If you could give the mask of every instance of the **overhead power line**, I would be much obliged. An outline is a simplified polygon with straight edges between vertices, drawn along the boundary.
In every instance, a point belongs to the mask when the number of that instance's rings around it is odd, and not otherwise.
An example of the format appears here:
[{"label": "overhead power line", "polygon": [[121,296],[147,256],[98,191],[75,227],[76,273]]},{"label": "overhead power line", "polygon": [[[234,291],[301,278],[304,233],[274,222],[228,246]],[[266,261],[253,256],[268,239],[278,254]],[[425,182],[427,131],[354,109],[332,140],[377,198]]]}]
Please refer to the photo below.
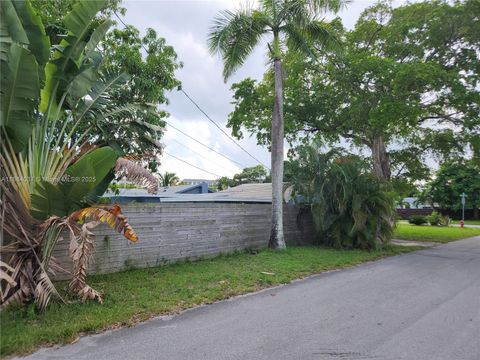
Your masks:
[{"label": "overhead power line", "polygon": [[180,90],[195,106],[207,119],[211,122],[227,137],[236,145],[253,159],[261,165],[269,169],[269,167],[260,161],[244,148],[233,138],[218,125],[203,109],[199,106],[197,102],[190,97],[183,88],[180,88]]},{"label": "overhead power line", "polygon": [[168,155],[173,158],[199,170],[214,176],[217,178],[221,178],[222,176],[211,172],[207,170],[201,168],[182,159],[169,153],[164,150],[163,151],[164,154]]},{"label": "overhead power line", "polygon": [[185,136],[193,140],[199,144],[212,151],[223,157],[228,160],[238,165],[243,168],[247,167],[246,166],[231,158],[219,152],[213,148],[203,143],[189,135],[183,131],[179,129],[171,124],[164,120],[165,123],[169,126],[176,130]]},{"label": "overhead power line", "polygon": [[194,150],[190,147],[172,137],[167,134],[164,134],[164,138],[165,137],[170,140],[187,149],[191,152],[204,159],[212,163],[213,164],[214,162],[216,166],[220,166],[220,164],[219,163],[214,161],[213,159],[206,156]]},{"label": "overhead power line", "polygon": [[[261,165],[270,170],[270,168],[259,160],[238,143],[238,142],[222,129],[220,125],[213,120],[199,105],[182,87],[180,90],[195,107],[211,122],[228,138],[238,147],[248,155],[254,160]],[[116,11],[113,11],[115,15],[122,24],[126,27],[128,26],[120,17]],[[148,51],[144,45],[145,44],[141,44],[144,50],[148,53]],[[228,159],[238,164],[243,167],[246,167],[231,159]],[[214,151],[218,153],[217,151],[213,150]],[[220,154],[221,155],[225,157],[224,155]]]}]

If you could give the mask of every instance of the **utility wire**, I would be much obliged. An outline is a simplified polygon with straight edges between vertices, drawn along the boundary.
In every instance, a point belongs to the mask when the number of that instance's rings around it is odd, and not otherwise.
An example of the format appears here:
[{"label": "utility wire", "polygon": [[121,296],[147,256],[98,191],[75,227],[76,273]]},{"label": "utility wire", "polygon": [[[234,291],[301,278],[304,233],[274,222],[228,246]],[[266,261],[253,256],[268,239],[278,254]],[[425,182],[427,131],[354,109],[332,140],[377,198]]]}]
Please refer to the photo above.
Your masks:
[{"label": "utility wire", "polygon": [[201,168],[186,161],[169,153],[164,150],[163,149],[163,153],[172,157],[173,158],[199,170],[212,175],[216,177],[217,178],[221,178],[222,176],[211,172]]},{"label": "utility wire", "polygon": [[193,99],[189,96],[183,88],[180,88],[180,90],[195,106],[207,119],[211,122],[227,137],[242,150],[247,154],[253,159],[261,165],[269,169],[268,166],[267,166],[260,161],[244,148],[234,139],[217,124]]},{"label": "utility wire", "polygon": [[[194,150],[190,147],[172,137],[167,134],[164,134],[164,138],[165,137],[171,141],[172,141],[187,149],[191,152],[208,161],[212,163],[215,163],[216,166],[219,166],[219,164],[214,162],[211,158],[209,158]],[[231,165],[230,163],[229,165]]]},{"label": "utility wire", "polygon": [[[261,165],[270,170],[270,168],[255,157],[249,152],[244,148],[234,139],[217,124],[203,109],[199,106],[197,102],[190,97],[184,89],[180,87],[179,89],[196,108],[211,122],[227,137],[236,145],[253,159]],[[129,27],[119,16],[115,10],[114,13],[115,15],[122,24],[126,27]],[[144,50],[148,53],[148,51],[144,45],[145,44],[141,44]],[[239,163],[231,159],[228,160],[235,162],[240,165]],[[244,164],[240,166],[245,167]]]},{"label": "utility wire", "polygon": [[243,168],[247,167],[246,166],[231,158],[225,155],[224,155],[213,148],[209,146],[204,144],[198,140],[189,135],[176,127],[164,120],[163,120],[167,125],[176,130],[185,136],[193,140],[199,144],[212,151],[223,157],[228,160],[234,163],[235,163]]}]

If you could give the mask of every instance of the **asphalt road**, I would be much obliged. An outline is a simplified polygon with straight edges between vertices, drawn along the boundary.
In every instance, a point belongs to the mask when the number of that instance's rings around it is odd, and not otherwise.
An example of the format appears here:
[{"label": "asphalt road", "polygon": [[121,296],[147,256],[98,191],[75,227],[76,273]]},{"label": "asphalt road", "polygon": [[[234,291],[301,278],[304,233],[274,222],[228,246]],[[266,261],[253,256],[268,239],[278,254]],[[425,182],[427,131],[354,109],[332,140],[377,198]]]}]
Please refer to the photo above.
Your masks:
[{"label": "asphalt road", "polygon": [[99,335],[84,337],[78,343],[58,348],[42,349],[27,359],[69,359],[73,360],[130,359],[206,359],[210,360],[221,359],[376,359],[435,360],[480,359],[480,236],[339,271],[323,274],[285,286],[191,310],[172,318],[158,318],[131,328],[112,331]]}]

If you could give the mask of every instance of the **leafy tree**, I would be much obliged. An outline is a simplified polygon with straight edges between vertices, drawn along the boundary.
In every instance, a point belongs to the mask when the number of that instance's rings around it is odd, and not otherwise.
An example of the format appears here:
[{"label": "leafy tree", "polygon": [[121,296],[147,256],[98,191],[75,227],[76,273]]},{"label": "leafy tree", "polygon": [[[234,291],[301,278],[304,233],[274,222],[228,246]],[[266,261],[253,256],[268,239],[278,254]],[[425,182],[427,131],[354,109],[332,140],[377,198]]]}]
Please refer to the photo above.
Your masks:
[{"label": "leafy tree", "polygon": [[[164,104],[168,103],[165,92],[177,88],[181,84],[175,77],[174,72],[183,65],[178,60],[173,47],[167,45],[165,39],[159,37],[153,29],[148,28],[145,36],[140,36],[139,30],[129,24],[125,29],[116,29],[106,34],[105,38],[98,42],[97,47],[102,57],[102,61],[98,64],[100,73],[126,73],[130,76],[124,86],[111,92],[109,101],[116,105],[119,112],[128,105],[135,104],[135,111],[123,112],[121,117],[106,119],[99,118],[94,122],[85,122],[76,127],[76,132],[81,133],[91,126],[91,131],[96,132],[95,143],[99,145],[113,144],[127,154],[136,154],[145,155],[145,159],[151,170],[157,171],[157,156],[161,151],[160,139],[165,125],[162,119],[168,117],[168,112],[158,109]],[[62,15],[68,12],[78,0],[43,0],[32,3],[45,24],[49,36],[51,40],[60,39],[65,34],[66,30]],[[110,1],[96,16],[89,28],[89,35],[100,25],[107,26],[113,23],[112,19],[115,13],[124,14],[126,10],[120,6],[120,0]],[[145,47],[147,53],[143,55]]]},{"label": "leafy tree", "polygon": [[[441,159],[463,153],[467,142],[478,153],[480,128],[479,107],[480,101],[479,84],[480,25],[475,16],[480,12],[478,1],[469,0],[464,2],[437,1],[416,3],[393,9],[386,3],[380,3],[366,10],[359,19],[353,31],[345,31],[338,20],[334,21],[337,36],[345,40],[345,49],[341,52],[331,52],[320,49],[316,50],[317,58],[303,57],[290,51],[285,58],[285,68],[288,75],[285,81],[285,130],[287,139],[293,143],[315,137],[328,144],[337,144],[342,140],[359,148],[370,150],[372,167],[379,177],[387,179],[393,177],[406,182],[427,177],[430,171],[424,162],[430,153]],[[236,137],[241,138],[243,129],[256,134],[259,143],[269,144],[271,105],[275,96],[271,89],[275,79],[270,71],[259,84],[250,78],[233,85],[235,110],[230,116],[228,124]]]},{"label": "leafy tree", "polygon": [[180,181],[180,180],[176,174],[174,173],[166,172],[160,175],[161,181],[161,186],[163,186],[164,187],[177,185]]},{"label": "leafy tree", "polygon": [[[124,30],[116,29],[107,34],[105,41],[100,44],[106,66],[115,71],[123,71],[129,74],[130,79],[126,86],[118,90],[114,95],[113,100],[120,107],[132,101],[139,105],[139,109],[133,113],[129,119],[123,119],[117,122],[104,122],[97,124],[101,130],[98,142],[109,143],[113,141],[119,144],[126,153],[143,154],[159,154],[161,150],[160,140],[165,124],[162,120],[170,115],[159,107],[168,103],[166,92],[177,88],[181,84],[175,77],[175,71],[183,65],[177,61],[177,55],[172,47],[167,45],[165,39],[157,36],[155,30],[148,28],[145,36],[141,37],[138,30],[129,24]],[[156,159],[150,156],[150,166],[152,170],[156,170]],[[145,108],[153,105],[156,111],[145,111]],[[145,47],[147,51],[146,55],[142,55]]]},{"label": "leafy tree", "polygon": [[256,165],[258,166],[244,168],[241,172],[234,175],[233,178],[221,177],[217,182],[217,190],[224,190],[230,187],[239,186],[237,185],[252,183],[261,183],[268,182],[268,178],[266,169],[261,165]]},{"label": "leafy tree", "polygon": [[269,36],[268,49],[268,56],[273,64],[274,82],[271,88],[274,92],[274,97],[271,127],[272,208],[272,226],[269,247],[282,250],[286,247],[283,232],[283,144],[284,140],[283,83],[284,72],[282,63],[284,56],[284,42],[291,48],[305,55],[311,55],[311,51],[308,41],[314,38],[326,43],[332,40],[328,24],[316,18],[323,11],[338,11],[343,4],[344,0],[262,0],[257,8],[247,6],[235,12],[223,11],[215,19],[209,35],[209,46],[212,53],[221,53],[224,63],[224,69],[223,74],[226,81],[242,64],[260,42],[263,37]]},{"label": "leafy tree", "polygon": [[440,166],[433,180],[428,183],[421,197],[422,200],[427,200],[433,203],[438,203],[441,209],[446,210],[457,210],[461,209],[461,193],[467,194],[465,207],[468,209],[473,209],[475,219],[479,219],[480,197],[480,165],[472,160],[464,160],[458,159],[446,162]]},{"label": "leafy tree", "polygon": [[[71,12],[75,4],[79,2],[79,0],[34,0],[31,4],[36,13],[40,16],[45,29],[46,34],[49,38],[51,44],[58,44],[62,40],[62,36],[68,32],[68,26],[64,23],[65,15],[70,12]],[[127,10],[121,6],[122,0],[109,0],[101,10],[96,15],[87,29],[90,33],[102,23],[112,18],[115,12],[124,15]]]},{"label": "leafy tree", "polygon": [[267,173],[265,169],[262,165],[256,165],[258,166],[244,168],[240,173],[234,175],[233,180],[234,187],[241,184],[250,183],[262,183],[266,180]]},{"label": "leafy tree", "polygon": [[325,153],[321,153],[316,146],[301,146],[297,151],[297,157],[289,163],[288,169],[292,177],[293,191],[292,195],[297,202],[308,206],[311,210],[318,239],[321,244],[338,248],[350,248],[375,249],[386,243],[391,239],[393,232],[395,208],[393,198],[387,193],[388,188],[386,183],[367,170],[366,164],[357,157],[345,156],[335,150]]},{"label": "leafy tree", "polygon": [[220,178],[217,181],[217,190],[220,191],[228,189],[230,187],[234,186],[233,184],[233,180],[225,176]]}]

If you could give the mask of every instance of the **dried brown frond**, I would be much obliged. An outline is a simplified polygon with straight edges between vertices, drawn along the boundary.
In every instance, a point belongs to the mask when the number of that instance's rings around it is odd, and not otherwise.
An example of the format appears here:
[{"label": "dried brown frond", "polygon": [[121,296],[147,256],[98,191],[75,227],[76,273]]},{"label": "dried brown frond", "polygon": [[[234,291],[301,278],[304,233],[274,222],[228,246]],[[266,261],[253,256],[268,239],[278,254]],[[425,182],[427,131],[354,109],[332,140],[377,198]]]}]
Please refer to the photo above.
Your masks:
[{"label": "dried brown frond", "polygon": [[[2,182],[0,187],[3,194],[0,204],[0,222],[6,235],[4,243],[0,248],[9,271],[9,275],[14,282],[1,281],[0,290],[1,295],[0,304],[2,308],[14,303],[25,303],[32,298],[41,309],[46,307],[52,295],[60,297],[49,277],[47,268],[49,259],[44,257],[45,244],[52,249],[56,243],[55,232],[49,232],[51,244],[47,244],[45,225],[31,217],[23,202],[19,198],[17,194],[7,182]],[[57,219],[47,219],[46,223],[52,226],[61,226],[61,220]]]},{"label": "dried brown frond", "polygon": [[99,222],[93,221],[82,225],[72,225],[71,229],[70,250],[70,255],[73,262],[73,276],[69,286],[70,290],[75,293],[84,301],[92,299],[102,302],[102,298],[101,294],[86,284],[87,272],[90,260],[94,247],[94,235],[92,229],[99,224]]},{"label": "dried brown frond", "polygon": [[139,164],[135,162],[125,158],[119,158],[116,163],[114,170],[118,176],[123,177],[137,185],[143,186],[147,189],[149,193],[156,193],[158,190],[158,181],[151,172],[147,170]]}]

